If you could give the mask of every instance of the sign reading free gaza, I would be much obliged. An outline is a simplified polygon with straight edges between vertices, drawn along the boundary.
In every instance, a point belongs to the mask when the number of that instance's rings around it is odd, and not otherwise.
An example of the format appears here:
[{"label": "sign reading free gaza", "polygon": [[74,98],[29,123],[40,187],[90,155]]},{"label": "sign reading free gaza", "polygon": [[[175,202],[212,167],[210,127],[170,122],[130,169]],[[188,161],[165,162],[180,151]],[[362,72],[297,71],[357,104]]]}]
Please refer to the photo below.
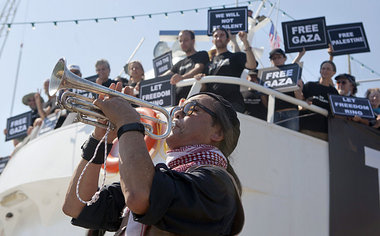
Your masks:
[{"label": "sign reading free gaza", "polygon": [[296,63],[290,64],[277,67],[272,67],[261,69],[259,71],[258,76],[263,86],[271,88],[281,92],[286,92],[293,91],[298,89],[297,81],[301,78],[302,67]]},{"label": "sign reading free gaza", "polygon": [[362,23],[354,23],[350,24],[346,24],[327,26],[327,31],[330,42],[333,48],[333,56],[340,55],[358,53],[364,52],[368,52],[370,51],[367,39],[365,33],[364,28]]},{"label": "sign reading free gaza", "polygon": [[239,7],[237,8],[230,8],[210,10],[208,12],[208,29],[207,33],[211,36],[214,30],[219,28],[223,28],[230,31],[233,34],[240,32],[238,31],[243,31],[248,32],[248,7]]},{"label": "sign reading free gaza", "polygon": [[17,138],[21,138],[27,136],[27,130],[28,128],[31,124],[31,111],[29,111],[16,116],[11,117],[7,119],[7,128],[6,141],[11,140]]},{"label": "sign reading free gaza", "polygon": [[325,17],[321,17],[317,18],[314,18],[302,20],[292,21],[282,23],[283,36],[284,38],[285,52],[289,53],[294,52],[302,51],[303,47],[307,50],[313,50],[325,48],[328,48],[328,41],[326,32],[326,28]]}]

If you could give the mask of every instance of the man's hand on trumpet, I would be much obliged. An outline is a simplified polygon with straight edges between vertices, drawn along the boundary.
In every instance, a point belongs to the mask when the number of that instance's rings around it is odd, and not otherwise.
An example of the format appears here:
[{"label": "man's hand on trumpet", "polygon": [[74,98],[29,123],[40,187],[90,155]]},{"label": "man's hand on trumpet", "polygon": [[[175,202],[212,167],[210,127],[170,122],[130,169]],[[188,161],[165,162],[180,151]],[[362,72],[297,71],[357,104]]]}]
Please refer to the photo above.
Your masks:
[{"label": "man's hand on trumpet", "polygon": [[[117,132],[118,128],[123,125],[129,123],[140,122],[140,116],[138,112],[132,107],[128,101],[120,97],[104,97],[102,94],[99,98],[94,101],[94,105],[100,108],[105,115],[109,120],[110,122],[116,126],[114,130],[109,133],[108,137],[109,143],[113,141],[117,136]],[[106,131],[104,128],[96,127],[93,134],[94,138],[100,140],[104,135]],[[121,92],[122,90],[122,83],[118,82],[117,84],[111,84],[109,88]],[[127,90],[123,89],[123,93],[127,93]]]}]

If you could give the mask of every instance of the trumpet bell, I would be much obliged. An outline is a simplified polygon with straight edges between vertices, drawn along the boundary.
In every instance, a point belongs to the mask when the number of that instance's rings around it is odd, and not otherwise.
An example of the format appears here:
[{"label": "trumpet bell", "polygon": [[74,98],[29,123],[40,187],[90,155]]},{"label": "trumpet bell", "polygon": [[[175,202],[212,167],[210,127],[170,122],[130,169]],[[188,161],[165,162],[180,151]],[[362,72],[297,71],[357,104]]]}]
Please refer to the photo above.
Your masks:
[{"label": "trumpet bell", "polygon": [[[164,134],[155,134],[152,129],[152,127],[145,123],[142,124],[145,126],[145,133],[155,139],[165,139],[170,133],[173,125],[171,116],[165,108],[114,90],[81,78],[67,69],[65,59],[61,58],[56,64],[51,76],[49,86],[49,95],[52,96],[57,93],[58,90],[63,89],[78,89],[109,96],[115,96],[120,97],[137,106],[149,108],[165,116],[165,120],[163,121],[154,117],[143,117],[146,119],[153,120],[158,123],[163,123],[166,128]],[[67,110],[78,113],[78,120],[85,123],[104,128],[108,126],[96,121],[87,119],[86,117],[91,117],[91,118],[104,120],[110,122],[104,115],[99,108],[92,104],[92,100],[88,100],[87,98],[71,92],[65,92],[61,97],[57,99],[58,103]],[[111,126],[115,127],[111,122]],[[144,116],[141,113],[140,116]]]},{"label": "trumpet bell", "polygon": [[49,83],[49,95],[51,96],[55,95],[60,88],[63,80],[62,79],[65,73],[65,61],[64,59],[60,59],[56,65],[51,75]]}]

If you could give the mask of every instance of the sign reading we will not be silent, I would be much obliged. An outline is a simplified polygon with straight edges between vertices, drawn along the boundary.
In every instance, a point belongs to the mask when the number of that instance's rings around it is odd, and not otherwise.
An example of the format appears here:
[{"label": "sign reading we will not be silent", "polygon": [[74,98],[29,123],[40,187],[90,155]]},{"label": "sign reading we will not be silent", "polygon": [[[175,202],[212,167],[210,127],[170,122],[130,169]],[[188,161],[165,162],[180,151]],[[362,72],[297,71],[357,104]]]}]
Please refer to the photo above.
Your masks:
[{"label": "sign reading we will not be silent", "polygon": [[325,48],[328,48],[328,42],[327,38],[326,29],[325,17],[321,17],[315,18],[293,21],[286,22],[282,22],[282,27],[284,40],[285,50],[286,53],[302,51],[303,47],[307,50],[313,50]]},{"label": "sign reading we will not be silent", "polygon": [[214,30],[219,28],[223,28],[230,31],[233,34],[240,32],[238,31],[243,31],[248,32],[248,7],[239,7],[237,8],[230,8],[210,10],[208,12],[208,28],[207,33],[211,36]]}]

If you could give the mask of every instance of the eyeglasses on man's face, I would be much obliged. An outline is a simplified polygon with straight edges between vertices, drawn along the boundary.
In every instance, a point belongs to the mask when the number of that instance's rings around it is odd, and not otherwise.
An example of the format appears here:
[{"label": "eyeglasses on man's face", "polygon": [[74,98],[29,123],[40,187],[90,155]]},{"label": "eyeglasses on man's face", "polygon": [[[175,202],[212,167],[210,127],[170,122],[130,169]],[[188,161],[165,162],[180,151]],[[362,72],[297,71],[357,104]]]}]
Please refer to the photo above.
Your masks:
[{"label": "eyeglasses on man's face", "polygon": [[201,108],[203,110],[216,120],[217,116],[213,111],[201,104],[196,101],[190,101],[182,106],[178,106],[173,108],[170,113],[170,114],[173,118],[174,114],[178,111],[180,111],[182,112],[184,116],[190,116],[196,108],[197,107]]}]

